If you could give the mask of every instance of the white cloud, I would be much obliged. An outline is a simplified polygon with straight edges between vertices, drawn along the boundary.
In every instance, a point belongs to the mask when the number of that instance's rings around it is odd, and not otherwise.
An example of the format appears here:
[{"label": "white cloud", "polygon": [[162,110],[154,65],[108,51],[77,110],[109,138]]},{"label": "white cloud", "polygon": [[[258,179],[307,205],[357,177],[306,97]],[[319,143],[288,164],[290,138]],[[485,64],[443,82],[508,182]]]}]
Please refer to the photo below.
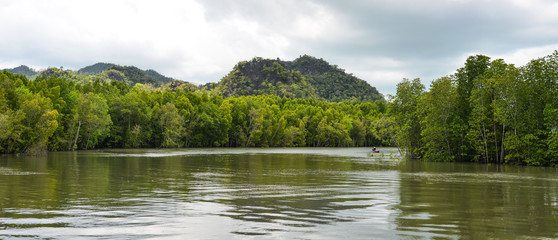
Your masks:
[{"label": "white cloud", "polygon": [[491,58],[491,60],[502,59],[507,63],[514,64],[517,68],[526,65],[529,61],[547,56],[551,54],[558,49],[558,44],[551,44],[542,46],[513,49],[510,51],[502,53],[493,53],[471,52],[463,53],[453,61],[452,61],[451,65],[457,66],[455,70],[463,66],[466,60],[470,56],[479,55],[485,55]]},{"label": "white cloud", "polygon": [[512,63],[518,67],[526,65],[529,61],[543,57],[552,54],[556,50],[558,50],[558,44],[552,44],[550,45],[541,46],[535,47],[518,49],[510,52],[498,55],[492,57],[492,59],[504,59],[508,63]]},{"label": "white cloud", "polygon": [[517,8],[523,9],[523,11],[529,16],[523,16],[529,19],[541,22],[558,21],[558,15],[556,14],[558,11],[558,2],[551,0],[531,0],[527,1],[523,0],[511,0],[512,4]]},{"label": "white cloud", "polygon": [[379,92],[385,94],[395,94],[395,90],[394,86],[404,78],[412,78],[419,77],[403,69],[405,69],[409,67],[407,62],[403,62],[398,60],[384,57],[368,57],[364,58],[352,58],[338,59],[341,61],[337,63],[329,63],[339,65],[339,67],[345,69],[347,73],[350,73],[357,77],[366,81],[373,86],[376,87]]},{"label": "white cloud", "polygon": [[381,93],[386,95],[388,94],[395,95],[395,87],[397,83],[401,82],[404,78],[413,79],[409,74],[404,72],[395,70],[391,71],[379,70],[360,70],[358,77],[362,79],[366,79],[366,81],[377,89]]},{"label": "white cloud", "polygon": [[360,78],[368,81],[383,93],[394,92],[396,84],[403,78],[420,78],[428,81],[453,72],[462,65],[469,55],[482,54],[495,58],[503,58],[508,62],[522,65],[531,59],[546,56],[558,47],[558,32],[554,30],[558,23],[558,2],[547,0],[522,1],[518,0],[429,0],[415,1],[393,0],[365,1],[290,0],[276,1],[247,0],[241,1],[215,0],[83,0],[77,1],[65,0],[36,1],[32,0],[3,0],[0,10],[0,27],[4,35],[0,38],[0,68],[17,66],[23,64],[36,67],[59,66],[76,69],[101,61],[153,69],[172,77],[195,82],[217,81],[229,72],[237,62],[255,57],[293,59],[304,54],[309,54],[335,64]]}]

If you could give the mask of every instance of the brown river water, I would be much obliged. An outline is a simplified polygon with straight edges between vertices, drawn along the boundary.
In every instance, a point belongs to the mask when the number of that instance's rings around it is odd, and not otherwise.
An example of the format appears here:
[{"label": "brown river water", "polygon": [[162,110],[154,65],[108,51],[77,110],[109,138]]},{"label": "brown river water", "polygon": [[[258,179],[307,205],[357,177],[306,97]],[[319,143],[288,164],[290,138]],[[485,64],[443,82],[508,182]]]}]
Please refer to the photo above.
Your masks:
[{"label": "brown river water", "polygon": [[296,148],[272,149],[163,149],[81,151],[77,152],[55,152],[42,156],[0,155],[0,238],[45,239],[487,239],[539,239],[558,238],[558,169],[550,168],[454,163],[440,163],[400,160],[396,149],[380,148],[380,153],[371,154],[369,148]]}]

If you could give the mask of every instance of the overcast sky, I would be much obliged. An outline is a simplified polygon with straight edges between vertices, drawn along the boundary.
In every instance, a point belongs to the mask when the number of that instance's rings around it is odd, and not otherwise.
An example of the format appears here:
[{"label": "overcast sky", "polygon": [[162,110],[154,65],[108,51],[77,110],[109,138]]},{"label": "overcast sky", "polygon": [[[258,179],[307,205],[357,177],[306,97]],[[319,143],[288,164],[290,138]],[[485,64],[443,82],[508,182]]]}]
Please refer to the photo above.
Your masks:
[{"label": "overcast sky", "polygon": [[195,83],[217,82],[228,73],[237,62],[257,57],[291,60],[305,54],[324,59],[367,81],[384,94],[394,94],[396,84],[404,78],[420,78],[427,86],[431,80],[454,73],[470,55],[482,54],[521,66],[530,60],[548,55],[558,48],[558,1],[550,0],[279,0],[154,0],[150,1],[132,0],[34,0],[0,0],[0,69],[26,65],[39,69],[51,66],[75,70],[99,62],[107,62],[122,65],[133,65],[143,69],[153,69],[167,76]]}]

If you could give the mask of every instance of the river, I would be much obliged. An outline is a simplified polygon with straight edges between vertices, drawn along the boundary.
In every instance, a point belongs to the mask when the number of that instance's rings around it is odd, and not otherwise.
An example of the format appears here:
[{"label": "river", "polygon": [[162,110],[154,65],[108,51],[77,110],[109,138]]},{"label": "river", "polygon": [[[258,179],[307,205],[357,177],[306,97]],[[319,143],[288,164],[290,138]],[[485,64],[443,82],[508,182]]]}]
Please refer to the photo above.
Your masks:
[{"label": "river", "polygon": [[434,238],[463,239],[558,238],[558,172],[556,168],[546,168],[457,163],[440,163],[399,160],[396,149],[380,148],[381,153],[371,154],[369,148],[298,148],[272,149],[120,149],[93,151],[55,152],[40,156],[0,155],[0,238],[51,239],[430,239]]}]

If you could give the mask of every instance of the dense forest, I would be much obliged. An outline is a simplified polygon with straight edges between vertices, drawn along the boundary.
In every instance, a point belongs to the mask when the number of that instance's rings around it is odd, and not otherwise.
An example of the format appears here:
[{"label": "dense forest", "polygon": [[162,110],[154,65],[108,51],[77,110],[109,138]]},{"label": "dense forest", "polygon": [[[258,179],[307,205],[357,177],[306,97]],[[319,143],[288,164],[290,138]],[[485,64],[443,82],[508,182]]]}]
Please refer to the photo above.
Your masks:
[{"label": "dense forest", "polygon": [[443,77],[432,82],[428,91],[419,79],[410,80],[406,79],[397,85],[397,93],[389,103],[388,114],[395,124],[397,143],[407,154],[409,158],[433,161],[465,161],[524,164],[546,166],[558,166],[558,50],[551,55],[531,61],[524,66],[519,67],[505,63],[503,59],[490,60],[488,56],[479,55],[469,57],[462,68],[458,69],[454,75]]},{"label": "dense forest", "polygon": [[372,86],[365,81],[345,72],[344,70],[330,64],[325,60],[306,55],[304,55],[292,61],[283,61],[279,59],[269,59],[255,58],[250,61],[243,61],[238,63],[229,74],[222,79],[219,83],[215,84],[218,92],[222,97],[272,94],[283,97],[283,96],[301,98],[314,97],[335,102],[350,100],[369,101],[384,100],[383,96]]},{"label": "dense forest", "polygon": [[[320,147],[333,146],[366,146],[374,144],[387,144],[391,139],[381,126],[381,119],[386,110],[385,101],[369,102],[354,101],[330,102],[312,97],[302,98],[282,97],[271,95],[221,97],[216,91],[193,89],[189,85],[172,82],[155,86],[149,84],[131,83],[126,75],[110,67],[95,77],[77,75],[70,71],[53,68],[47,70],[33,80],[6,71],[0,72],[0,133],[0,152],[7,153],[23,152],[30,153],[49,151],[103,148],[174,147],[273,147],[306,146]],[[112,74],[121,74],[121,79],[109,76]]]},{"label": "dense forest", "polygon": [[329,101],[342,101],[348,99],[355,99],[363,101],[370,101],[383,100],[384,98],[376,89],[365,81],[345,72],[345,70],[339,68],[338,66],[329,64],[327,61],[306,55],[304,55],[291,62],[284,62],[287,68],[301,73],[315,89],[316,95]]},{"label": "dense forest", "polygon": [[219,95],[226,97],[239,96],[262,95],[274,95],[282,97],[297,98],[304,98],[315,97],[315,93],[314,89],[300,73],[295,71],[286,69],[280,64],[278,60],[274,60],[258,58],[255,58],[250,61],[243,61],[238,63],[231,72],[218,83],[215,89]]},{"label": "dense forest", "polygon": [[[338,80],[350,75],[320,59],[304,56],[292,62],[256,58],[238,63],[229,74],[219,82],[202,87],[156,75],[133,67],[122,67],[114,65],[97,65],[93,75],[53,68],[41,72],[31,81],[25,76],[4,71],[0,73],[0,142],[0,153],[32,153],[48,151],[105,148],[172,147],[288,147],[292,146],[331,147],[384,145],[397,146],[407,158],[433,161],[459,161],[505,163],[550,166],[558,166],[558,51],[548,56],[533,60],[524,66],[517,67],[500,59],[493,60],[483,55],[470,56],[455,74],[434,80],[428,89],[417,79],[405,79],[397,85],[397,93],[386,101],[372,90],[370,98],[361,97],[362,93],[357,91],[360,81],[353,81],[335,93],[324,90],[338,85]],[[342,98],[330,98],[328,94],[342,94]]]},{"label": "dense forest", "polygon": [[98,79],[102,81],[123,81],[132,85],[136,83],[147,84],[155,87],[159,87],[168,83],[172,83],[171,88],[185,85],[193,91],[198,90],[212,90],[213,94],[217,94],[224,98],[234,96],[276,95],[281,97],[300,98],[317,98],[329,101],[338,102],[350,100],[369,101],[384,100],[383,96],[372,86],[365,81],[347,73],[335,65],[331,65],[327,61],[307,55],[303,55],[293,61],[283,61],[279,59],[265,59],[256,57],[249,61],[242,61],[235,65],[231,72],[219,81],[200,86],[167,77],[153,70],[143,70],[133,66],[122,66],[110,63],[97,63],[75,71],[51,68],[38,72],[24,65],[6,70],[11,73],[24,75],[31,80],[39,76],[53,77],[54,76],[72,79],[83,84]]}]

